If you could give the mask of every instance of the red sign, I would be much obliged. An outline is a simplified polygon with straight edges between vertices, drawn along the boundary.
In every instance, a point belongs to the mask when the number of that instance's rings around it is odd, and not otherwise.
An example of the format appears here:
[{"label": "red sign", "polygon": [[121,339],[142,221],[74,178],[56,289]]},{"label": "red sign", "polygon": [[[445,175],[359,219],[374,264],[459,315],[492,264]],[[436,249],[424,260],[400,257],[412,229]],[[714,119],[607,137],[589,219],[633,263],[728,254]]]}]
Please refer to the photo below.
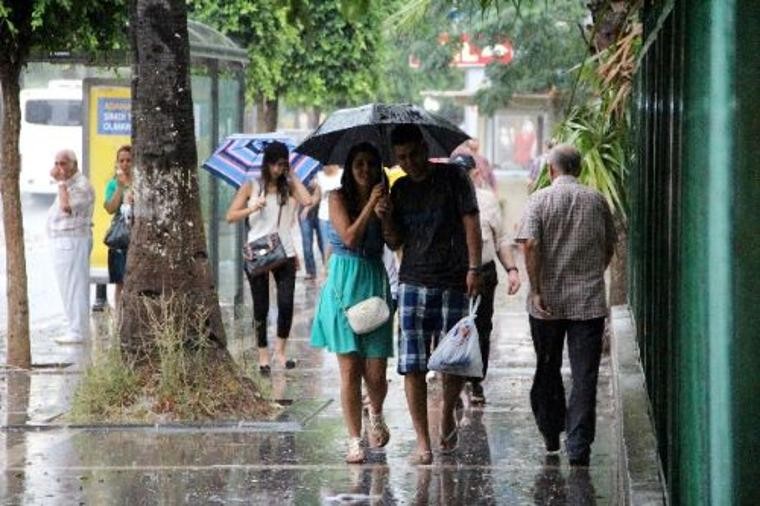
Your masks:
[{"label": "red sign", "polygon": [[[505,38],[501,42],[481,48],[472,42],[467,34],[461,34],[461,48],[454,56],[451,63],[452,66],[459,68],[484,67],[492,63],[508,64],[513,58],[514,53],[511,42]],[[420,64],[419,59],[414,56],[410,56],[409,61],[410,68],[419,68]],[[444,45],[449,39],[448,34],[444,33],[439,36],[439,42]]]},{"label": "red sign", "polygon": [[469,36],[466,33],[461,36],[462,46],[460,50],[454,57],[452,65],[456,67],[483,67],[492,63],[508,64],[513,59],[513,49],[511,43],[508,39],[504,39],[499,43],[481,48],[469,40]]}]

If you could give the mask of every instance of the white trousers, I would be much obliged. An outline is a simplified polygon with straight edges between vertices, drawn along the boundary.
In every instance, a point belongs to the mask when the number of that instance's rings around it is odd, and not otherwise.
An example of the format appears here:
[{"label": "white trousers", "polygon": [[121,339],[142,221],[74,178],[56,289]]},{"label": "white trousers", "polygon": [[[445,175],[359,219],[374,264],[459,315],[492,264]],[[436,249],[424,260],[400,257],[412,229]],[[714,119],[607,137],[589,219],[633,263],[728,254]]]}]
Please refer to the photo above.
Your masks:
[{"label": "white trousers", "polygon": [[87,340],[90,336],[90,312],[89,262],[92,245],[92,235],[83,237],[70,237],[50,238],[51,252],[58,285],[68,325],[67,338],[72,339]]}]

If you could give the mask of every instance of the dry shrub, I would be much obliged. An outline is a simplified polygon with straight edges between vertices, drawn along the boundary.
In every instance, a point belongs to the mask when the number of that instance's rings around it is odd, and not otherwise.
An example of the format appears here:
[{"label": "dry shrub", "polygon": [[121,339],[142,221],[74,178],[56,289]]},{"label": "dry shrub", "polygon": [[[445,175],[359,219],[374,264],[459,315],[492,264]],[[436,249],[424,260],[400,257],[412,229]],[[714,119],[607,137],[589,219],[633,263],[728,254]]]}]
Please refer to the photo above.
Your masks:
[{"label": "dry shrub", "polygon": [[[151,353],[138,363],[126,359],[118,346],[113,345],[106,351],[104,359],[96,360],[85,373],[75,393],[70,419],[79,422],[98,422],[107,421],[156,423],[169,421],[254,420],[268,419],[278,412],[279,407],[263,394],[268,390],[235,363],[227,351],[208,339],[204,331],[208,315],[206,311],[189,303],[187,298],[175,295],[166,295],[153,299],[145,299],[149,333],[145,341],[152,343]],[[111,342],[118,342],[118,338],[112,338]]]}]

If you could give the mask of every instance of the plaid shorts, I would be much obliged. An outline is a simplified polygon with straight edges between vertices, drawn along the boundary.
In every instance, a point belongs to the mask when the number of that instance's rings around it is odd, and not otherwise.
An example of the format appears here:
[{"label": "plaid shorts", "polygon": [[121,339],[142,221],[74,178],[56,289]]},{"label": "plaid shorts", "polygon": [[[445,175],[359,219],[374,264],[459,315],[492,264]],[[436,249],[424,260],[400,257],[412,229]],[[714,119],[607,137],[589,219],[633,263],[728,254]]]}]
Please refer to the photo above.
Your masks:
[{"label": "plaid shorts", "polygon": [[468,313],[468,299],[466,294],[457,290],[426,287],[403,283],[399,287],[398,297],[400,330],[398,344],[398,373],[403,375],[412,372],[426,372],[431,345]]}]

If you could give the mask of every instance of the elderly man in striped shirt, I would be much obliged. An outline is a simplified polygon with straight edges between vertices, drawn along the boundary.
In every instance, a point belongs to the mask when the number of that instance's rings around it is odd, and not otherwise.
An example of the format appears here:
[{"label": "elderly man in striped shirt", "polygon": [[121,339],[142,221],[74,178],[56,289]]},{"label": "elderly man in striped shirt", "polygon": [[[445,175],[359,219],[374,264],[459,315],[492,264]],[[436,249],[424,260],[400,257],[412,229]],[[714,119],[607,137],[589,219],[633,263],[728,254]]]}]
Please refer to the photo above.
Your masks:
[{"label": "elderly man in striped shirt", "polygon": [[[571,466],[589,466],[590,448],[595,436],[596,393],[605,317],[608,313],[605,288],[604,273],[612,257],[616,236],[611,213],[605,198],[598,192],[578,182],[581,167],[581,155],[573,146],[561,145],[554,148],[549,155],[551,185],[533,194],[529,200],[515,240],[524,244],[526,265],[531,287],[527,302],[532,337],[537,358],[537,366],[531,393],[531,404],[538,427],[543,436],[548,454],[560,450],[559,434],[566,430],[566,449]],[[569,400],[566,404],[561,372],[563,346],[566,334],[572,377],[572,388]]]},{"label": "elderly man in striped shirt", "polygon": [[56,339],[58,343],[79,343],[89,338],[90,329],[89,308],[89,259],[92,246],[92,219],[94,203],[94,191],[89,181],[78,169],[76,154],[71,150],[61,150],[56,154],[51,176],[58,184],[57,196],[48,213],[47,230],[54,267],[67,321],[67,331],[65,335]]}]

